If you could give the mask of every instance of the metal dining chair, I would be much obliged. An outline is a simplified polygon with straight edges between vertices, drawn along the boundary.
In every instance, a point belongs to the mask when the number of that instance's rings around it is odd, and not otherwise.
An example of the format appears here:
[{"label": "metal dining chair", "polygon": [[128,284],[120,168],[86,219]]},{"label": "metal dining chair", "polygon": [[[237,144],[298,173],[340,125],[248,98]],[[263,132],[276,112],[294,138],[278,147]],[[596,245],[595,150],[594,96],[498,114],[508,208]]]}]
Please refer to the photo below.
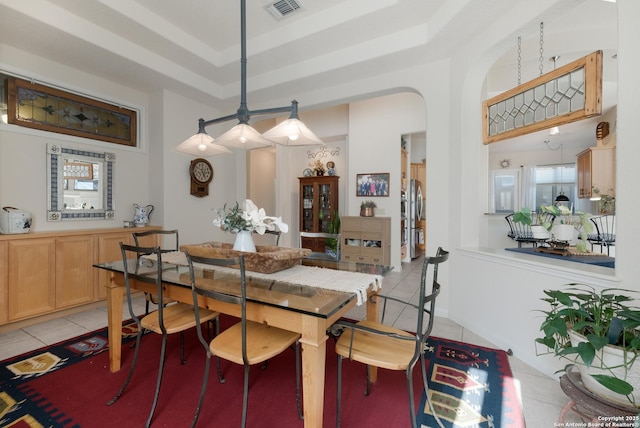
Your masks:
[{"label": "metal dining chair", "polygon": [[[160,360],[155,391],[151,409],[145,426],[149,428],[157,405],[162,379],[168,334],[181,333],[197,325],[194,316],[194,308],[191,304],[177,303],[166,306],[158,304],[158,309],[140,318],[133,311],[131,295],[131,282],[132,278],[139,282],[154,284],[159,301],[163,301],[162,266],[162,252],[159,247],[142,247],[126,245],[120,242],[121,251],[124,267],[125,291],[129,313],[137,326],[136,342],[133,359],[127,376],[121,388],[106,405],[112,405],[120,398],[129,384],[135,368],[141,343],[143,329],[162,335],[162,342],[160,352]],[[199,317],[197,322],[206,322],[216,320],[220,313],[204,309],[198,311]],[[139,254],[148,254],[156,256],[157,260],[145,260],[145,266],[140,264]],[[184,361],[182,337],[181,339],[180,354],[181,361]],[[138,275],[142,269],[147,275]],[[155,268],[155,275],[149,275],[153,270]],[[147,268],[146,263],[152,265]]]},{"label": "metal dining chair", "polygon": [[[153,247],[158,244],[161,253],[176,252],[179,248],[179,235],[178,230],[147,230],[149,231],[137,232],[133,232],[132,235],[136,246],[140,248],[145,247]],[[157,305],[158,303],[157,296],[145,292],[145,313],[149,314],[150,303]],[[166,298],[164,302],[165,305],[174,301]],[[162,244],[158,243],[158,238],[162,238]],[[139,258],[145,254],[138,254]],[[148,241],[151,240],[152,244],[150,246]]]},{"label": "metal dining chair", "polygon": [[595,233],[589,234],[587,240],[591,245],[592,251],[594,245],[599,245],[602,252],[603,247],[606,247],[608,257],[610,254],[610,247],[615,245],[616,238],[615,225],[615,215],[603,215],[599,216],[591,217],[591,221],[595,226]]},{"label": "metal dining chair", "polygon": [[[336,352],[338,356],[337,377],[337,401],[336,426],[340,427],[342,384],[342,359],[346,358],[366,364],[367,374],[365,396],[370,394],[370,366],[393,370],[404,370],[407,378],[409,399],[409,410],[413,428],[417,427],[413,387],[413,368],[420,359],[425,393],[429,398],[425,358],[423,350],[433,327],[436,299],[440,292],[441,286],[437,279],[439,265],[447,261],[450,253],[439,247],[436,256],[424,258],[419,291],[419,305],[393,297],[378,295],[374,298],[383,300],[382,315],[381,321],[364,320],[356,323],[341,320],[334,324],[331,331],[342,330],[336,344]],[[415,334],[384,324],[387,301],[404,304],[417,310],[417,321]],[[427,292],[427,277],[430,266],[432,269],[432,278],[431,289]],[[438,418],[428,397],[429,404],[436,419]],[[425,314],[427,319],[425,324]]]},{"label": "metal dining chair", "polygon": [[275,246],[279,246],[279,242],[281,234],[281,231],[279,230],[265,230],[265,232],[263,233],[275,236]]},{"label": "metal dining chair", "polygon": [[[195,310],[195,322],[199,339],[206,351],[207,356],[203,381],[199,401],[193,421],[192,428],[197,423],[206,391],[211,357],[215,356],[244,366],[244,379],[242,417],[241,427],[246,427],[248,402],[249,382],[249,370],[251,365],[260,364],[278,355],[295,344],[296,362],[296,399],[299,417],[303,419],[301,401],[301,383],[300,334],[253,321],[247,320],[246,315],[247,294],[244,256],[233,258],[213,258],[197,256],[185,251],[189,267],[193,298]],[[240,306],[241,321],[217,335],[211,342],[207,342],[202,335],[200,309],[197,304],[199,296],[205,297]],[[233,266],[239,268],[240,282],[240,296],[223,293],[207,287],[206,280],[196,281],[196,277],[194,264],[205,265],[204,268],[227,267]],[[221,371],[218,364],[218,376],[220,383],[226,383]]]},{"label": "metal dining chair", "polygon": [[[538,244],[546,241],[547,239],[534,238],[530,225],[519,222],[515,222],[513,219],[513,213],[512,213],[504,217],[509,226],[510,230],[507,235],[518,243],[518,248],[521,248],[523,244],[531,244],[535,248]],[[552,225],[555,219],[555,215],[551,213],[543,213],[541,214],[533,214],[533,222],[536,223],[539,221],[543,224],[550,224]]]}]

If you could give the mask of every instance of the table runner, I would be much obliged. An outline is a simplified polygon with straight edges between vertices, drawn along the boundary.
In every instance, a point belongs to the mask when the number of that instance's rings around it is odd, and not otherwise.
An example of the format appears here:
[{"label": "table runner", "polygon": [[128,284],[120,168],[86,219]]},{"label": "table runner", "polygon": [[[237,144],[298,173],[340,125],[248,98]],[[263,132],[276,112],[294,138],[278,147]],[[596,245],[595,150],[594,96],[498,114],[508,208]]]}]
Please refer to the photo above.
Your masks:
[{"label": "table runner", "polygon": [[[357,295],[357,305],[362,305],[366,300],[368,290],[376,291],[382,288],[382,275],[377,275],[357,272],[337,270],[311,266],[295,265],[293,267],[269,274],[246,271],[246,277],[278,281],[292,284],[308,286],[344,292],[351,292]],[[188,265],[185,253],[177,252],[162,253],[163,262],[186,266]],[[217,271],[239,275],[239,269],[221,267],[214,267]],[[201,268],[205,266],[196,263],[195,266]],[[155,256],[144,256],[150,258],[155,258]],[[205,268],[211,269],[210,265]]]}]

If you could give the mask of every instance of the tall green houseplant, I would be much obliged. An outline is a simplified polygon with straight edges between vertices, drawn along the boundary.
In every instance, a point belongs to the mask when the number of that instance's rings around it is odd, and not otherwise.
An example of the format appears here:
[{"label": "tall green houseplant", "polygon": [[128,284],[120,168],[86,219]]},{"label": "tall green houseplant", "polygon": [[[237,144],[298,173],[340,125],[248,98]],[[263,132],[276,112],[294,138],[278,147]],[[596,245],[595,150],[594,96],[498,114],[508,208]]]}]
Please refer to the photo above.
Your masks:
[{"label": "tall green houseplant", "polygon": [[[328,224],[327,232],[329,233],[336,234],[340,233],[341,222],[339,213],[335,209],[332,216]],[[338,243],[337,239],[332,238],[328,238],[325,242],[326,247],[329,248],[339,259],[338,248]]]}]

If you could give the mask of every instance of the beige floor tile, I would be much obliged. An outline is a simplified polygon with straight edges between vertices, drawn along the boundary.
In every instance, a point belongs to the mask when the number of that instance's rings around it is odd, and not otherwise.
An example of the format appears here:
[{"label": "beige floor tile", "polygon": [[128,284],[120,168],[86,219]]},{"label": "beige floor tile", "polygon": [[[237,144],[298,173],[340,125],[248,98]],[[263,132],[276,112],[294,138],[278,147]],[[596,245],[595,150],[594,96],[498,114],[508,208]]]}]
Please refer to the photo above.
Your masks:
[{"label": "beige floor tile", "polygon": [[89,332],[90,330],[72,322],[65,318],[61,318],[30,326],[23,328],[26,332],[48,345],[54,344],[67,339]]},{"label": "beige floor tile", "polygon": [[0,360],[4,360],[11,357],[22,354],[26,352],[46,346],[46,344],[26,332],[22,330],[17,330],[0,335]]},{"label": "beige floor tile", "polygon": [[69,315],[64,318],[80,326],[85,328],[90,331],[102,328],[107,326],[107,316],[106,312],[99,309],[92,309],[87,311]]}]

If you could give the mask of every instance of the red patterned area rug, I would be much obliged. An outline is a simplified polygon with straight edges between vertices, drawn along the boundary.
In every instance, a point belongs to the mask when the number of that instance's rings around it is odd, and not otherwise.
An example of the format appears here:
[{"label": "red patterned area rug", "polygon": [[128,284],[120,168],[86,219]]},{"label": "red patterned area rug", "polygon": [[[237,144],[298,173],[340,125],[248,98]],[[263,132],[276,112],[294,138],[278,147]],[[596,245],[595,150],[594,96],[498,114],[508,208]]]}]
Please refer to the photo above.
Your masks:
[{"label": "red patterned area rug", "polygon": [[[126,377],[134,351],[130,345],[135,337],[135,326],[125,322],[122,370],[112,374],[108,368],[107,330],[103,329],[42,349],[0,362],[0,427],[24,428],[29,427],[75,428],[80,427],[144,427],[151,405],[159,360],[160,338],[155,334],[146,334],[143,338],[137,367],[129,387],[115,405],[106,406]],[[445,383],[447,378],[466,379],[462,384],[447,390],[434,387],[434,393],[441,394],[445,403],[451,397],[469,403],[468,395],[482,395],[485,405],[468,404],[486,421],[448,426],[499,427],[519,427],[516,422],[522,420],[521,409],[510,398],[510,371],[507,359],[497,351],[466,345],[467,357],[455,352],[464,344],[434,338],[430,343],[433,366],[440,375],[430,384]],[[342,427],[409,427],[410,420],[405,376],[399,372],[381,370],[369,396],[364,396],[365,382],[365,367],[361,364],[344,360]],[[191,330],[185,337],[186,365],[181,365],[179,359],[179,335],[169,336],[164,377],[152,427],[185,427],[190,425],[196,405],[203,374],[204,350]],[[297,416],[295,400],[295,360],[293,351],[287,351],[270,361],[266,369],[251,367],[248,418],[248,427],[303,427],[303,422]],[[222,361],[222,369],[227,380],[225,384],[219,384],[213,363],[205,403],[198,422],[199,427],[240,425],[242,400],[242,367]],[[333,340],[327,342],[324,427],[335,426],[336,362]],[[422,390],[421,372],[417,366],[414,372],[414,395],[418,406]],[[476,371],[488,370],[495,374],[485,378]],[[236,321],[225,317],[223,328]],[[462,371],[458,362],[467,359]],[[424,426],[436,426],[424,419]]]},{"label": "red patterned area rug", "polygon": [[[427,342],[426,356],[429,361],[428,376],[430,400],[436,413],[445,427],[504,428],[520,428],[525,426],[522,410],[507,356],[504,351],[452,341],[431,340]],[[418,419],[422,426],[431,427],[438,426],[423,391]]]}]

